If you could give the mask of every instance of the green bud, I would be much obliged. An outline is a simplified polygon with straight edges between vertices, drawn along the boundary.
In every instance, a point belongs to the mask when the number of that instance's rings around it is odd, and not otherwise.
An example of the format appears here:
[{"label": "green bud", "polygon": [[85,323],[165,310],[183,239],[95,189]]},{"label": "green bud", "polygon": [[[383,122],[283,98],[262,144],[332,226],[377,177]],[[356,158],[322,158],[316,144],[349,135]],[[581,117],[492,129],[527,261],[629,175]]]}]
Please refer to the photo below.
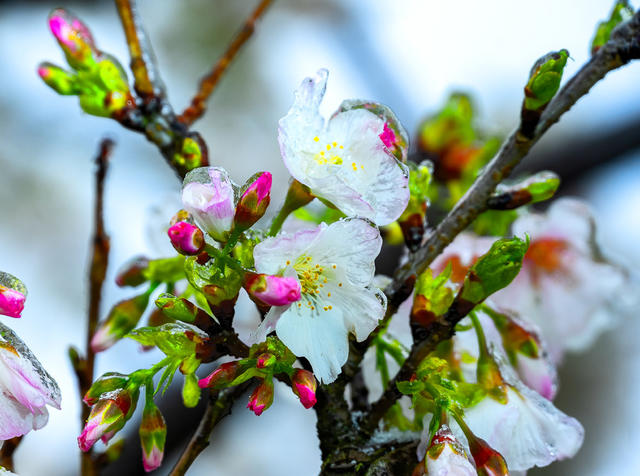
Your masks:
[{"label": "green bud", "polygon": [[167,316],[174,320],[178,320],[189,323],[193,323],[198,312],[198,308],[192,303],[186,299],[177,297],[168,293],[164,293],[157,298],[155,302],[156,306]]},{"label": "green bud", "polygon": [[201,389],[198,385],[198,380],[194,373],[185,375],[183,387],[182,392],[182,396],[184,405],[188,408],[192,408],[196,406],[200,398],[201,393]]},{"label": "green bud", "polygon": [[126,337],[130,338],[138,342],[144,346],[157,346],[166,356],[184,359],[194,355],[196,351],[197,344],[201,343],[208,338],[208,335],[196,327],[189,324],[178,321],[157,327],[142,327],[131,331]]},{"label": "green bud", "polygon": [[564,68],[570,53],[565,49],[559,50],[561,51],[549,53],[538,60],[534,65],[530,73],[529,81],[525,87],[525,97],[523,109],[535,111],[546,106],[556,93],[559,88]]},{"label": "green bud", "polygon": [[188,171],[205,165],[203,158],[204,155],[201,146],[198,141],[191,137],[185,137],[179,150],[174,154],[173,159],[174,163],[184,170]]},{"label": "green bud", "polygon": [[132,298],[120,302],[113,307],[108,316],[101,324],[91,340],[91,346],[94,352],[98,352],[103,351],[109,348],[133,329],[135,328],[146,308],[149,300],[150,291]]},{"label": "green bud", "polygon": [[476,136],[472,126],[474,111],[471,99],[468,95],[461,93],[452,93],[443,108],[435,115],[427,119],[419,126],[418,147],[420,152],[438,155],[454,144],[470,144],[475,140]]},{"label": "green bud", "polygon": [[94,405],[103,394],[125,388],[129,380],[129,376],[115,372],[107,372],[101,376],[92,384],[90,388],[84,396],[83,401],[90,406]]},{"label": "green bud", "polygon": [[174,283],[183,279],[185,279],[185,272],[184,267],[185,259],[182,255],[171,258],[167,258],[148,261],[147,269],[143,272],[146,279],[155,282],[161,282]]},{"label": "green bud", "polygon": [[535,203],[549,199],[554,195],[560,183],[560,179],[555,173],[548,171],[542,171],[519,182],[511,185],[499,185],[494,194],[489,198],[488,203],[489,208],[500,210],[506,210],[513,209],[528,204]]},{"label": "green bud", "polygon": [[529,244],[529,240],[524,241],[517,237],[510,239],[500,239],[493,243],[489,251],[478,259],[468,272],[456,299],[461,299],[474,305],[479,304],[492,294],[507,286],[516,276],[520,270],[524,256]]},{"label": "green bud", "polygon": [[615,4],[610,15],[609,19],[600,22],[597,27],[594,37],[591,44],[591,54],[595,54],[609,39],[614,28],[621,23],[630,19],[635,14],[633,9],[626,0],[618,0]]},{"label": "green bud", "polygon": [[115,281],[118,286],[122,287],[126,286],[135,287],[147,281],[146,272],[149,265],[149,260],[143,256],[136,256],[124,264],[117,273]]},{"label": "green bud", "polygon": [[143,455],[143,465],[146,472],[152,471],[160,466],[163,460],[167,431],[165,420],[162,414],[152,400],[148,400],[145,406],[139,430],[140,441]]},{"label": "green bud", "polygon": [[80,88],[78,82],[77,76],[61,68],[50,63],[42,63],[38,68],[38,73],[42,80],[50,87],[59,94],[64,95],[75,95],[80,93]]},{"label": "green bud", "polygon": [[405,243],[412,252],[420,246],[424,234],[426,223],[426,214],[428,203],[429,186],[431,181],[433,169],[433,164],[428,161],[424,161],[418,165],[412,162],[408,164],[410,171],[409,180],[410,198],[407,207],[398,220],[400,226],[403,234]]}]

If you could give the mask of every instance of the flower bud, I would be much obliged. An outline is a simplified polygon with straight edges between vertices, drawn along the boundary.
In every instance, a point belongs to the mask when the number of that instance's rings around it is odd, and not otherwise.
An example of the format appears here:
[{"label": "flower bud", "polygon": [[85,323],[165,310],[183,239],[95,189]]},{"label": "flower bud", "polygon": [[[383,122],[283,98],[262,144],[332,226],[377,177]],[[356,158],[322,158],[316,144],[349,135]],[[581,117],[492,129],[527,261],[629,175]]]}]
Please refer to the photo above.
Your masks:
[{"label": "flower bud", "polygon": [[597,27],[595,35],[591,47],[591,55],[595,54],[609,39],[615,27],[622,22],[630,19],[634,15],[634,11],[627,0],[617,0],[608,20],[600,22]]},{"label": "flower bud", "polygon": [[247,407],[259,417],[264,411],[270,407],[273,402],[274,396],[274,388],[272,380],[263,380],[261,384],[258,385],[250,397]]},{"label": "flower bud", "polygon": [[303,406],[308,409],[314,406],[316,402],[316,393],[317,383],[313,373],[302,369],[296,369],[291,381],[292,381],[292,390],[299,398]]},{"label": "flower bud", "polygon": [[139,390],[137,386],[132,386],[117,391],[109,392],[107,398],[99,399],[93,407],[82,432],[78,439],[78,443],[81,450],[86,452],[101,438],[106,442],[122,428],[127,420],[131,417],[135,408],[139,394]]},{"label": "flower bud", "polygon": [[95,47],[95,43],[89,30],[81,21],[63,9],[57,9],[52,11],[49,17],[49,27],[63,50],[70,66],[77,70],[84,70],[89,69],[95,64],[95,60],[99,53]]},{"label": "flower bud", "polygon": [[15,318],[20,318],[25,304],[27,292],[26,286],[17,278],[10,274],[0,271],[0,315],[4,315]]},{"label": "flower bud", "polygon": [[145,406],[139,430],[140,441],[142,450],[143,462],[144,471],[149,472],[155,470],[162,464],[167,431],[165,420],[161,412],[153,402],[149,401]]},{"label": "flower bud", "polygon": [[257,358],[256,363],[256,367],[260,369],[263,369],[271,366],[277,361],[276,356],[270,353],[261,353]]},{"label": "flower bud", "polygon": [[145,273],[149,265],[149,260],[143,256],[138,256],[133,258],[123,265],[118,272],[115,279],[116,284],[121,287],[136,287],[147,281],[146,273]]},{"label": "flower bud", "polygon": [[94,381],[94,382],[83,398],[84,403],[90,406],[95,405],[103,394],[104,394],[125,388],[129,380],[128,376],[126,375],[115,372],[107,372]]},{"label": "flower bud", "polygon": [[240,198],[236,207],[234,222],[234,227],[236,231],[241,232],[247,230],[263,216],[270,202],[270,191],[272,183],[272,175],[268,172],[261,172],[253,176],[248,186]]},{"label": "flower bud", "polygon": [[202,167],[193,170],[187,174],[184,180],[182,194],[182,199],[185,209],[191,213],[202,228],[214,239],[221,242],[226,242],[233,226],[235,211],[235,194],[234,185],[229,178],[227,173],[224,169],[213,167]]},{"label": "flower bud", "polygon": [[287,277],[273,276],[264,274],[248,273],[245,276],[244,288],[250,295],[271,306],[283,306],[299,300],[301,296],[301,287],[299,281],[293,277]]},{"label": "flower bud", "polygon": [[527,204],[540,202],[551,198],[555,193],[560,183],[560,179],[554,172],[544,171],[536,174],[518,183],[508,186],[501,184],[497,187],[496,192],[488,199],[487,204],[489,208],[500,210],[510,210]]},{"label": "flower bud", "polygon": [[478,476],[508,476],[509,472],[507,465],[502,455],[491,447],[488,443],[474,434],[462,418],[456,416],[456,420],[463,432],[468,444],[470,452],[475,464]]},{"label": "flower bud", "polygon": [[156,306],[168,317],[174,320],[178,320],[189,323],[193,323],[195,320],[198,313],[198,308],[191,302],[184,298],[180,298],[168,293],[164,293],[158,297],[155,301]]},{"label": "flower bud", "polygon": [[128,333],[135,328],[147,306],[149,298],[149,293],[145,293],[138,296],[122,301],[114,306],[106,319],[102,322],[91,340],[91,347],[94,352],[100,352],[109,348]]},{"label": "flower bud", "polygon": [[217,389],[222,388],[229,384],[239,375],[241,368],[240,361],[233,361],[231,362],[223,363],[214,371],[209,375],[198,382],[199,388],[208,388]]},{"label": "flower bud", "polygon": [[202,231],[196,226],[185,221],[180,221],[172,225],[168,230],[168,235],[174,248],[175,248],[178,253],[185,255],[196,255],[200,253],[205,246],[204,235]]},{"label": "flower bud", "polygon": [[50,63],[42,63],[38,68],[38,74],[45,83],[60,95],[75,95],[79,94],[81,90],[78,83],[77,77],[61,68]]}]

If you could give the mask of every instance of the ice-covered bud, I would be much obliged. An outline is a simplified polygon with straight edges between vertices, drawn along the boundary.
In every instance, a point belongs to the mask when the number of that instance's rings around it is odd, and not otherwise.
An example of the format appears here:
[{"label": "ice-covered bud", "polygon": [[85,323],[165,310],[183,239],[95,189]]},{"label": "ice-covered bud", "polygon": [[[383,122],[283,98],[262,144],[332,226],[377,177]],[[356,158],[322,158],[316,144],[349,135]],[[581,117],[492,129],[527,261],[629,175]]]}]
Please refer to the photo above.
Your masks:
[{"label": "ice-covered bud", "polygon": [[84,403],[90,406],[95,405],[103,394],[104,394],[125,388],[129,379],[127,375],[122,374],[115,372],[107,372],[94,381],[94,382],[83,398]]},{"label": "ice-covered bud", "polygon": [[156,306],[167,316],[172,319],[190,323],[194,322],[198,313],[198,308],[191,302],[184,298],[180,298],[168,293],[164,293],[157,298],[155,302]]},{"label": "ice-covered bud", "polygon": [[276,363],[276,356],[270,353],[262,353],[257,357],[256,362],[256,367],[260,369],[264,369],[271,366]]},{"label": "ice-covered bud", "polygon": [[591,53],[594,54],[608,41],[615,27],[622,22],[630,19],[634,15],[634,11],[627,0],[618,0],[615,4],[608,20],[603,21],[598,24],[595,35],[592,41],[591,48]]},{"label": "ice-covered bud", "polygon": [[182,201],[185,209],[193,215],[200,226],[214,239],[224,243],[228,238],[233,225],[235,210],[235,188],[224,169],[213,167],[202,167],[193,170],[185,176],[182,193]]},{"label": "ice-covered bud", "polygon": [[209,375],[198,382],[199,388],[210,388],[217,389],[222,388],[229,384],[238,376],[241,369],[240,361],[233,361],[231,362],[223,363],[214,371]]},{"label": "ice-covered bud", "polygon": [[0,271],[0,315],[4,315],[15,318],[20,318],[25,304],[27,293],[27,289],[21,280],[10,274]]},{"label": "ice-covered bud", "polygon": [[273,382],[269,379],[265,379],[258,385],[250,397],[247,407],[259,417],[264,411],[270,407],[273,402],[274,396],[274,389]]},{"label": "ice-covered bud", "polygon": [[23,310],[26,297],[20,292],[0,285],[0,314],[15,318],[21,317],[21,313]]},{"label": "ice-covered bud", "polygon": [[52,32],[65,54],[67,61],[76,70],[90,69],[95,63],[96,57],[99,54],[95,47],[95,43],[89,30],[79,19],[62,9],[54,9],[49,16],[49,26]]},{"label": "ice-covered bud", "polygon": [[145,406],[139,430],[140,441],[142,450],[143,463],[144,471],[149,472],[154,470],[161,466],[163,458],[166,439],[167,429],[164,417],[153,401],[149,401]]},{"label": "ice-covered bud", "polygon": [[494,449],[484,440],[475,435],[462,418],[456,416],[456,421],[459,425],[467,441],[468,447],[475,464],[478,476],[509,476],[509,471],[504,458],[499,452]]},{"label": "ice-covered bud", "polygon": [[506,185],[500,184],[487,202],[488,207],[492,209],[503,210],[510,210],[528,204],[535,203],[549,199],[554,195],[560,183],[560,179],[555,173],[548,171],[542,171],[515,184],[511,185]]},{"label": "ice-covered bud", "polygon": [[317,382],[312,372],[301,369],[296,369],[291,379],[293,392],[299,397],[300,401],[305,408],[308,409],[314,406],[316,402],[316,394]]},{"label": "ice-covered bud", "polygon": [[99,439],[108,440],[123,427],[126,421],[130,418],[134,411],[136,406],[139,394],[139,390],[138,386],[132,386],[105,394],[105,398],[99,399],[92,408],[83,430],[81,434],[78,438],[78,443],[81,450],[87,452]]},{"label": "ice-covered bud", "polygon": [[74,95],[79,94],[81,90],[78,83],[77,77],[73,74],[61,68],[50,63],[43,63],[38,66],[38,74],[45,83],[60,95]]},{"label": "ice-covered bud", "polygon": [[245,231],[255,224],[264,214],[270,202],[270,193],[272,182],[272,175],[268,172],[260,172],[252,177],[248,182],[248,186],[241,196],[236,207],[234,222],[234,227],[237,232]]},{"label": "ice-covered bud", "polygon": [[149,298],[149,293],[145,293],[120,302],[114,306],[108,316],[99,326],[91,341],[91,347],[94,352],[100,352],[109,348],[128,333],[135,328],[147,306]]},{"label": "ice-covered bud", "polygon": [[124,264],[117,273],[115,280],[116,284],[121,287],[136,287],[147,281],[146,272],[149,265],[149,259],[143,256],[136,256]]},{"label": "ice-covered bud", "polygon": [[178,253],[185,255],[196,255],[201,252],[205,245],[204,236],[203,232],[196,226],[185,221],[180,221],[172,225],[168,230],[168,235],[174,248],[175,248]]},{"label": "ice-covered bud", "polygon": [[294,277],[284,277],[253,273],[246,273],[244,287],[250,295],[271,306],[283,306],[298,301],[301,297],[301,286],[298,280]]}]

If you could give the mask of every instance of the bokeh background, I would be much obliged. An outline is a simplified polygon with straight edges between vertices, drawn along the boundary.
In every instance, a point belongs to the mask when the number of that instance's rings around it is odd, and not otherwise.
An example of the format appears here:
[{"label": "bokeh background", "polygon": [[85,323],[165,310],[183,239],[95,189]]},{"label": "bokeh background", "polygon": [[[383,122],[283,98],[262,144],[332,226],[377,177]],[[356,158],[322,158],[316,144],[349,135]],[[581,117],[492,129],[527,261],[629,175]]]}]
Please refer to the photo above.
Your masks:
[{"label": "bokeh background", "polygon": [[[533,61],[550,50],[568,48],[572,57],[564,73],[571,76],[587,59],[595,23],[609,14],[611,0],[483,0],[436,1],[418,0],[277,0],[214,94],[206,115],[196,126],[209,145],[211,163],[224,166],[240,184],[256,170],[270,170],[274,175],[274,205],[283,198],[288,176],[280,160],[276,137],[277,120],[289,109],[297,83],[323,66],[331,71],[323,109],[328,115],[345,98],[369,98],[390,105],[413,136],[420,119],[439,108],[450,91],[463,90],[473,94],[481,126],[489,133],[506,135],[517,123],[523,87]],[[117,141],[106,188],[106,224],[113,241],[103,309],[132,293],[112,284],[117,267],[135,253],[158,257],[171,251],[158,230],[177,208],[180,183],[152,145],[112,121],[83,114],[74,98],[56,96],[36,75],[36,65],[44,59],[63,64],[61,52],[48,30],[45,18],[56,2],[0,1],[0,268],[23,278],[31,293],[22,319],[10,322],[61,385],[63,411],[52,411],[49,426],[26,437],[16,454],[16,470],[21,475],[70,475],[78,473],[79,402],[74,379],[66,355],[69,344],[83,346],[87,298],[86,267],[91,221],[94,157],[98,141],[106,134]],[[599,217],[599,239],[607,254],[635,271],[640,262],[640,62],[612,73],[562,118],[533,151],[525,166],[533,170],[546,168],[558,171],[564,180],[560,193],[584,196]],[[603,335],[589,352],[568,356],[561,370],[561,389],[555,405],[585,424],[586,442],[575,459],[529,473],[543,475],[640,475],[640,415],[636,397],[640,392],[639,324],[634,314]],[[243,409],[243,400],[215,431],[211,445],[188,475],[314,475],[320,466],[313,411],[305,411],[286,389],[278,388],[274,406],[260,418]],[[152,41],[171,100],[178,111],[187,105],[201,75],[213,64],[256,1],[246,0],[139,0],[139,8]],[[128,64],[124,39],[113,3],[106,1],[64,2],[91,27],[99,47]],[[159,403],[169,422],[167,465],[158,472],[165,475],[189,436],[204,408],[182,410],[177,386]],[[141,353],[134,341],[123,341],[98,358],[97,375],[108,370],[127,372],[153,364],[160,358],[156,352]],[[135,424],[130,427],[123,459],[106,474],[142,473]],[[247,329],[256,318],[250,306],[242,304],[239,313]]]}]

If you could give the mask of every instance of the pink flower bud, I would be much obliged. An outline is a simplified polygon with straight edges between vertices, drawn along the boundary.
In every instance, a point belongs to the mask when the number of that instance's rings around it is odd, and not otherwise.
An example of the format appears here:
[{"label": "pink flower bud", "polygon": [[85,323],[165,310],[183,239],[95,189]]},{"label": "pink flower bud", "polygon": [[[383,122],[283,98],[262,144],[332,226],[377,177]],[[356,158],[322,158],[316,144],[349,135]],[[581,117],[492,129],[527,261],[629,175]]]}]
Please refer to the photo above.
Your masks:
[{"label": "pink flower bud", "polygon": [[248,293],[265,303],[272,306],[283,306],[299,300],[301,297],[301,287],[299,281],[293,277],[286,277],[274,276],[263,274],[247,273],[245,277],[245,288]]},{"label": "pink flower bud", "polygon": [[263,353],[258,356],[256,363],[256,367],[260,369],[263,369],[273,365],[276,361],[276,356],[270,353]]},{"label": "pink flower bud", "polygon": [[316,393],[317,383],[313,373],[302,369],[296,369],[296,370],[292,378],[292,388],[294,392],[299,398],[303,406],[308,409],[314,406],[316,402]]},{"label": "pink flower bud", "polygon": [[130,389],[124,389],[106,394],[107,398],[100,399],[93,407],[82,432],[78,439],[78,443],[81,450],[86,452],[101,438],[108,440],[123,427],[125,423],[130,417],[135,409],[139,392],[137,387]]},{"label": "pink flower bud", "polygon": [[259,417],[266,409],[270,407],[273,402],[274,396],[274,389],[272,381],[263,380],[261,384],[256,387],[249,400],[247,407],[251,410]]},{"label": "pink flower bud", "polygon": [[394,132],[386,122],[384,125],[383,132],[379,136],[382,141],[387,148],[391,148],[395,145],[396,141],[396,136]]},{"label": "pink flower bud", "polygon": [[234,222],[235,229],[239,231],[243,231],[249,228],[263,216],[270,202],[270,191],[272,183],[272,175],[268,172],[261,172],[246,189],[239,201],[236,207]]},{"label": "pink flower bud", "polygon": [[239,375],[240,367],[239,361],[234,361],[222,364],[208,376],[200,380],[198,384],[200,388],[215,388],[213,389],[221,388],[230,383]]},{"label": "pink flower bud", "polygon": [[203,232],[196,226],[185,221],[180,221],[172,225],[168,230],[168,235],[174,248],[175,248],[178,253],[185,255],[196,255],[201,252],[205,245],[204,236]]},{"label": "pink flower bud", "polygon": [[142,451],[144,471],[149,472],[154,470],[161,466],[163,458],[166,439],[167,429],[164,417],[157,407],[152,403],[145,406],[141,423],[139,428],[139,432]]},{"label": "pink flower bud", "polygon": [[52,11],[49,17],[49,27],[61,46],[70,65],[76,69],[86,69],[99,55],[93,39],[89,30],[81,21],[62,9],[57,9]]},{"label": "pink flower bud", "polygon": [[16,290],[0,285],[0,314],[15,318],[20,318],[23,310],[26,297],[24,294]]}]

